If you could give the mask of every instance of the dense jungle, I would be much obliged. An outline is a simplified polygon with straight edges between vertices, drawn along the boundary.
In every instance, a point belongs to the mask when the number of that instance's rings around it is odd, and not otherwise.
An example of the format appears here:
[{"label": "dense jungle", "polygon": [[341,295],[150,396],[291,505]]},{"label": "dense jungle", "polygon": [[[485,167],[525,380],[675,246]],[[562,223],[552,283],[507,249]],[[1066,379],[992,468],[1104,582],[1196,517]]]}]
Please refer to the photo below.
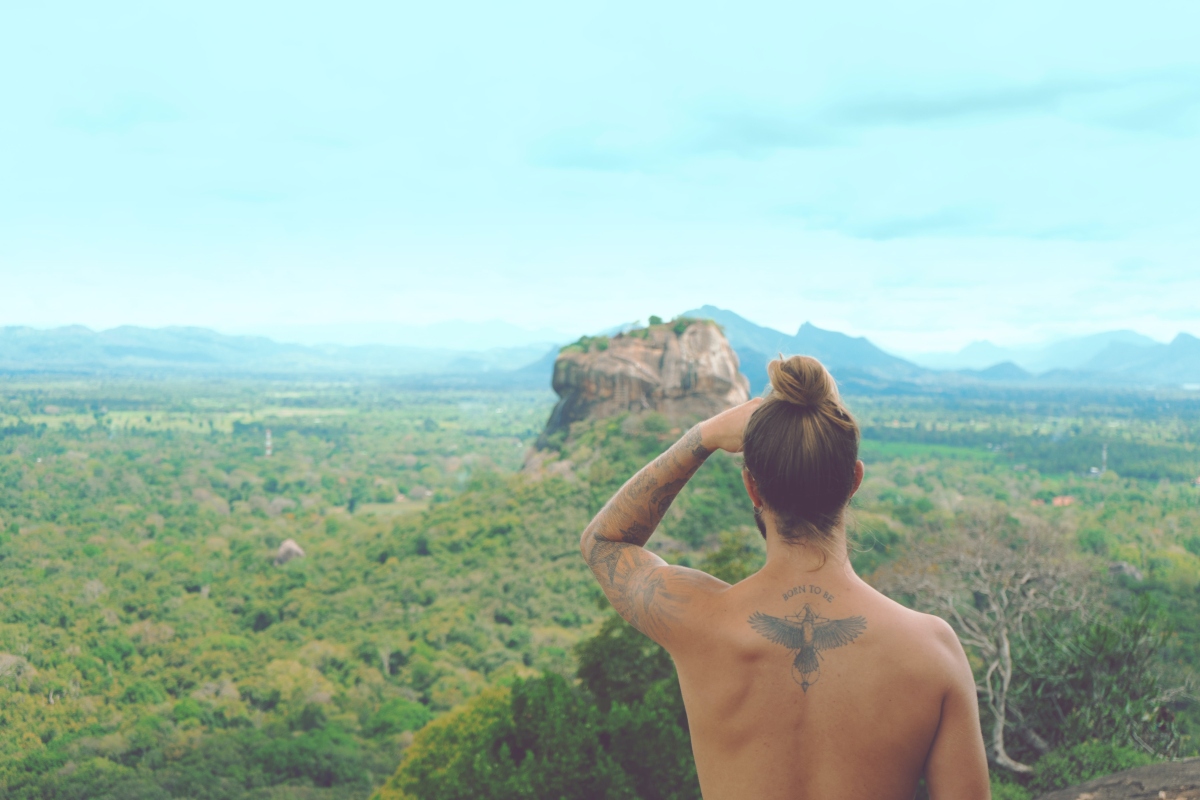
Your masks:
[{"label": "dense jungle", "polygon": [[[8,378],[0,387],[0,794],[9,798],[219,799],[698,798],[685,718],[669,657],[613,615],[578,554],[578,534],[616,487],[681,435],[681,428],[656,413],[584,421],[540,451],[534,447],[555,398],[549,391],[408,387],[380,382],[129,382]],[[1188,394],[997,390],[991,394],[873,395],[847,398],[862,427],[867,477],[853,504],[854,563],[860,574],[893,597],[952,621],[977,671],[984,738],[1024,769],[993,763],[994,795],[1015,800],[1128,766],[1200,752],[1200,710],[1194,700],[1200,646],[1200,399]],[[666,558],[736,581],[756,570],[764,555],[734,457],[717,453],[680,494],[650,545]],[[1011,659],[993,652],[998,630],[1012,642]],[[1030,576],[1037,592],[1009,592],[1017,575]],[[303,557],[279,558],[287,539],[301,547]]]}]

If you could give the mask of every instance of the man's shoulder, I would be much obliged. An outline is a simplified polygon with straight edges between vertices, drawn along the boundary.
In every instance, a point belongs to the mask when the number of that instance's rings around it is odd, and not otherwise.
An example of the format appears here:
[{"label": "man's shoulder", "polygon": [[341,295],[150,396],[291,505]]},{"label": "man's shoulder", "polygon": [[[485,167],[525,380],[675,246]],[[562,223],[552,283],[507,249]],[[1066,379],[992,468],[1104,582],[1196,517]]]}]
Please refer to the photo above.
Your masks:
[{"label": "man's shoulder", "polygon": [[964,656],[962,647],[952,626],[943,618],[906,607],[880,594],[884,601],[881,610],[889,619],[890,625],[912,646],[905,649],[925,660],[932,659],[937,665],[949,668]]},{"label": "man's shoulder", "polygon": [[939,674],[943,675],[949,679],[961,671],[961,667],[966,661],[966,655],[959,639],[952,626],[943,618],[933,615],[906,609],[909,614],[918,646],[916,650],[920,653],[923,660]]}]

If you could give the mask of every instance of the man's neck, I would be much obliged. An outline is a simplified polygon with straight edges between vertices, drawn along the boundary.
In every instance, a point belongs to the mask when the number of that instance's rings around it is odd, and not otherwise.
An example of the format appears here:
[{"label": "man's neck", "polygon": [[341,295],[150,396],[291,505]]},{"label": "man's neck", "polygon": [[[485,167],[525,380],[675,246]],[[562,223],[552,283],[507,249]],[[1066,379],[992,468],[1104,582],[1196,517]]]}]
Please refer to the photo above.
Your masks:
[{"label": "man's neck", "polygon": [[789,579],[801,577],[840,580],[858,580],[849,561],[844,526],[839,526],[832,531],[827,552],[812,545],[784,540],[769,524],[766,537],[767,551],[767,561],[761,572],[767,577],[783,579]]}]

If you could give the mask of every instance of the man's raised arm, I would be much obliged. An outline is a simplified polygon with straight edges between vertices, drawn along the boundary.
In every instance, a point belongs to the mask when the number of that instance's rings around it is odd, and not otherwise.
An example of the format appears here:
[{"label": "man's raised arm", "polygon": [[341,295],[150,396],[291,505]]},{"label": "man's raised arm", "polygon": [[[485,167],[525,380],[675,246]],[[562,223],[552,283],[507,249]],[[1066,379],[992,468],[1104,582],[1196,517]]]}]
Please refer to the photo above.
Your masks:
[{"label": "man's raised arm", "polygon": [[668,647],[688,613],[689,607],[698,596],[726,587],[722,581],[695,570],[667,565],[660,557],[643,548],[682,488],[715,449],[740,452],[743,429],[758,401],[752,400],[694,426],[674,445],[628,480],[586,527],[581,538],[581,552],[617,612],[647,636]]}]

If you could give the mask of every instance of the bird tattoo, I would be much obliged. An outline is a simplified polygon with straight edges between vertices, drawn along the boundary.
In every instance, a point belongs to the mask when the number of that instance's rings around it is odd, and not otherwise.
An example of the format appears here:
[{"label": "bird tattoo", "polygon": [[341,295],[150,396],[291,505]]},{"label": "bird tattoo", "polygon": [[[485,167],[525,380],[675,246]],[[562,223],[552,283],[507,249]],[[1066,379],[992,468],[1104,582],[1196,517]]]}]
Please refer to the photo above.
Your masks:
[{"label": "bird tattoo", "polygon": [[806,693],[808,688],[817,682],[820,672],[821,651],[835,648],[852,643],[866,629],[866,619],[860,615],[841,619],[830,619],[822,616],[806,603],[802,612],[782,617],[778,617],[756,612],[749,618],[749,623],[756,631],[769,640],[796,652],[792,668],[792,677]]}]

